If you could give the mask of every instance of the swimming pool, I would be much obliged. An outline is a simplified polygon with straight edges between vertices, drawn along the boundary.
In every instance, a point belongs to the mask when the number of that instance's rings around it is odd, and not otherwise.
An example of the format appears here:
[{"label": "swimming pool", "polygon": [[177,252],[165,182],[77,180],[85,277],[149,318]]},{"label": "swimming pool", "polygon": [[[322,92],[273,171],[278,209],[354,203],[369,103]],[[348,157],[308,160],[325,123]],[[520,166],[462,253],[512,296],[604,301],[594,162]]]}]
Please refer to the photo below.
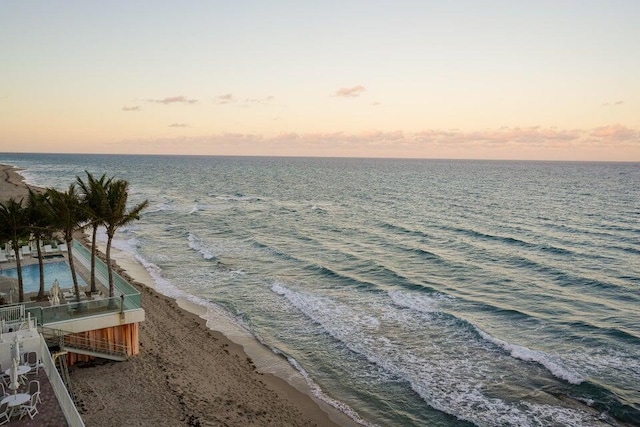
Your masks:
[{"label": "swimming pool", "polygon": [[[73,286],[70,268],[67,262],[61,261],[62,262],[48,263],[44,264],[45,290],[49,289],[56,278],[61,288],[69,288]],[[22,267],[23,285],[24,292],[37,292],[39,289],[39,268],[38,264],[30,264]],[[0,271],[0,275],[13,278],[17,278],[17,268],[5,269]],[[86,284],[79,275],[77,276],[79,286],[85,286]]]}]

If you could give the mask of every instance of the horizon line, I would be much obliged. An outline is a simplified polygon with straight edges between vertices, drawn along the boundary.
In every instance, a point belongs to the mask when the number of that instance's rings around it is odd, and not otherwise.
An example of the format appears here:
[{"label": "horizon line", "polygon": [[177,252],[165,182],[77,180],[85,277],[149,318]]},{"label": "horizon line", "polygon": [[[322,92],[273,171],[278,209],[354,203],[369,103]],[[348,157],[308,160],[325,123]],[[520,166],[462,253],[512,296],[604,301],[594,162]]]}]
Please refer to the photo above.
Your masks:
[{"label": "horizon line", "polygon": [[303,155],[259,155],[237,154],[189,154],[167,153],[100,153],[78,152],[0,152],[0,155],[74,155],[101,156],[132,156],[165,157],[208,157],[231,158],[278,158],[301,159],[342,159],[365,160],[424,160],[447,161],[478,161],[501,162],[542,162],[565,163],[640,163],[640,160],[588,160],[566,159],[533,159],[511,158],[507,159],[485,158],[421,157],[384,157],[348,156],[325,156]]}]

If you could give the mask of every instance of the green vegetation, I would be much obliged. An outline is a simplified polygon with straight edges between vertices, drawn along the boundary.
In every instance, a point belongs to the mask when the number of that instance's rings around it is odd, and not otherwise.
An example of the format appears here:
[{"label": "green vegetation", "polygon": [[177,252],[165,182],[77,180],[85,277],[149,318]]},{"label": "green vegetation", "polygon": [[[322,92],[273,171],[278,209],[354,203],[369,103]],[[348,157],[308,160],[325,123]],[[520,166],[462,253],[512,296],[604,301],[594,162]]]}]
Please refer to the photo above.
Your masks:
[{"label": "green vegetation", "polygon": [[75,294],[79,301],[80,295],[73,257],[73,233],[88,227],[92,228],[91,285],[91,291],[96,292],[95,273],[96,235],[98,227],[105,226],[108,238],[106,252],[109,281],[109,296],[113,297],[114,289],[110,255],[112,241],[117,229],[138,219],[142,210],[148,206],[148,200],[144,201],[131,208],[127,208],[129,184],[126,180],[109,178],[103,175],[97,180],[87,171],[86,183],[78,176],[65,192],[51,188],[42,193],[31,191],[27,200],[11,198],[0,203],[0,241],[10,241],[13,248],[18,273],[19,301],[24,302],[24,292],[21,265],[21,246],[33,240],[37,249],[40,271],[40,285],[37,299],[45,299],[43,265],[42,261],[43,257],[41,243],[56,236],[61,236],[67,244],[68,255]]}]

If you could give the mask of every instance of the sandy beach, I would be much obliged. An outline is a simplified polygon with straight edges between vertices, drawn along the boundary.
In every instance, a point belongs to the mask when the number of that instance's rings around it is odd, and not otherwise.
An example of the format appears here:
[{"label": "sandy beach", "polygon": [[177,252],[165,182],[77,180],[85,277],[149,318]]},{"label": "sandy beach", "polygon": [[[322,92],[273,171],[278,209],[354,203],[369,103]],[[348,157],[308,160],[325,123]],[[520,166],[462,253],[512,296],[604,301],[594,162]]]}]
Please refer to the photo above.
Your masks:
[{"label": "sandy beach", "polygon": [[[142,295],[142,305],[147,318],[140,326],[140,354],[124,362],[110,362],[100,361],[74,366],[70,372],[73,390],[78,400],[79,409],[87,426],[146,426],[151,425],[186,426],[337,426],[312,398],[274,375],[260,373],[240,345],[236,344],[220,333],[207,328],[204,320],[197,315],[180,307],[176,301],[157,292],[146,284],[132,279],[123,268],[118,267],[120,274],[129,279]],[[26,196],[27,188],[21,177],[12,167],[1,165],[0,200]],[[341,420],[339,414],[333,413],[339,424],[350,424],[347,419]]]}]

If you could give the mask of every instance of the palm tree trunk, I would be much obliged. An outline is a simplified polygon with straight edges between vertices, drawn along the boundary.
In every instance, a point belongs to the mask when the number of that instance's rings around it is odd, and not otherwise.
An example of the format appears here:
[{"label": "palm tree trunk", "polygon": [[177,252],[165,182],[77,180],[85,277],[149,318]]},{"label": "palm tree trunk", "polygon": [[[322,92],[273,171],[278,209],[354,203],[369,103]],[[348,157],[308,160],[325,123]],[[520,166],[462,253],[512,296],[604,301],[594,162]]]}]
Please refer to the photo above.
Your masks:
[{"label": "palm tree trunk", "polygon": [[69,264],[71,272],[74,288],[74,292],[76,296],[76,300],[79,304],[80,300],[79,289],[78,283],[77,276],[75,269],[72,250],[72,238],[70,239],[65,239],[67,244],[68,252]]},{"label": "palm tree trunk", "polygon": [[113,299],[114,293],[114,289],[113,272],[111,266],[111,260],[110,255],[111,247],[113,236],[108,234],[108,237],[106,249],[106,259],[108,272],[109,290],[109,297]]},{"label": "palm tree trunk", "polygon": [[16,266],[18,278],[18,293],[19,301],[21,304],[24,300],[24,295],[23,280],[21,267],[20,254],[18,246],[18,240],[13,238],[13,245],[14,253],[16,261]]},{"label": "palm tree trunk", "polygon": [[43,261],[41,249],[40,244],[40,236],[36,234],[35,239],[36,244],[37,248],[37,252],[39,267],[39,290],[37,298],[39,300],[43,300],[45,297],[45,292],[44,288],[45,284],[44,275]]},{"label": "palm tree trunk", "polygon": [[95,266],[96,253],[97,249],[96,247],[97,233],[98,225],[93,225],[92,241],[91,264],[91,272],[90,270],[91,279],[90,277],[91,282],[90,284],[92,293],[97,291],[96,287]]}]

